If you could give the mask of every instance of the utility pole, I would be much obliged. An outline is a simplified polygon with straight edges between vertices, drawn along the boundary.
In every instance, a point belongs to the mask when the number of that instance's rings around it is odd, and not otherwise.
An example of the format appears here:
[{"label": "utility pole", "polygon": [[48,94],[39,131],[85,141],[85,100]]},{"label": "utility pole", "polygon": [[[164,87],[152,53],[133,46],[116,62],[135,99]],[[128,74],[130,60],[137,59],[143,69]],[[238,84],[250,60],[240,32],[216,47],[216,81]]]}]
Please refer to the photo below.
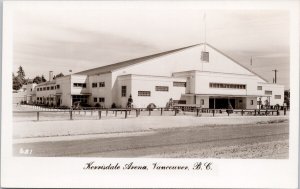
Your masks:
[{"label": "utility pole", "polygon": [[274,84],[275,83],[277,83],[277,74],[278,70],[277,69],[273,70],[271,70],[275,72]]}]

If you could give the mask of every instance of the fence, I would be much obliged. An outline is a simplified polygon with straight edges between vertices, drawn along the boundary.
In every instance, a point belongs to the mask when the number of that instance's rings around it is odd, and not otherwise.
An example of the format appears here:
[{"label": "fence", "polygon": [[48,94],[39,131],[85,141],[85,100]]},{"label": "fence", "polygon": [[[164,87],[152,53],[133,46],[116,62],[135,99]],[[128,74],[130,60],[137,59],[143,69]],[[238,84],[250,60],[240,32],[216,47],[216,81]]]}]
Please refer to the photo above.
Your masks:
[{"label": "fence", "polygon": [[[200,116],[204,114],[208,114],[214,116],[223,114],[226,116],[230,116],[230,114],[235,114],[243,116],[246,115],[259,116],[280,115],[280,111],[272,109],[263,109],[265,110],[259,109],[213,109],[195,108],[183,111],[182,109],[177,107],[173,108],[136,108],[128,109],[124,108],[114,109],[108,109],[90,108],[82,110],[64,109],[46,108],[35,106],[25,105],[21,106],[29,106],[37,111],[13,111],[14,114],[30,113],[36,114],[36,120],[39,121],[40,119],[41,113],[45,113],[50,112],[54,113],[58,112],[63,113],[67,113],[70,120],[74,120],[73,119],[76,113],[80,115],[87,115],[88,112],[92,116],[96,114],[98,119],[102,119],[103,115],[107,117],[109,113],[115,117],[122,115],[126,119],[130,115],[136,117],[141,116],[141,111],[145,115],[151,116],[154,112],[160,116],[167,115],[171,115],[176,116],[182,113],[186,116],[189,111],[189,115]],[[286,115],[286,109],[284,109],[283,114]]]}]

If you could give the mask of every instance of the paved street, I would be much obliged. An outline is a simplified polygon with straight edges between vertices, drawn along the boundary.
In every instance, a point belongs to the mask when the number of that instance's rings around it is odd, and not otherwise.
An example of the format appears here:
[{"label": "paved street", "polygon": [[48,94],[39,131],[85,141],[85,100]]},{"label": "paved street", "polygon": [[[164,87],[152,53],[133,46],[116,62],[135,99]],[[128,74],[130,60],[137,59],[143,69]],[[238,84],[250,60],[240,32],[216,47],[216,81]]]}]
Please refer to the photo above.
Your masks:
[{"label": "paved street", "polygon": [[148,132],[147,131],[141,135],[126,136],[118,137],[119,136],[109,138],[103,137],[89,139],[58,141],[41,142],[27,143],[19,143],[13,145],[14,155],[27,156],[45,156],[49,157],[58,156],[100,157],[176,157],[187,158],[192,157],[205,158],[209,157],[222,158],[288,158],[288,145],[289,131],[288,122],[283,123],[256,124],[244,125],[235,125],[188,127],[177,128],[159,129]]}]

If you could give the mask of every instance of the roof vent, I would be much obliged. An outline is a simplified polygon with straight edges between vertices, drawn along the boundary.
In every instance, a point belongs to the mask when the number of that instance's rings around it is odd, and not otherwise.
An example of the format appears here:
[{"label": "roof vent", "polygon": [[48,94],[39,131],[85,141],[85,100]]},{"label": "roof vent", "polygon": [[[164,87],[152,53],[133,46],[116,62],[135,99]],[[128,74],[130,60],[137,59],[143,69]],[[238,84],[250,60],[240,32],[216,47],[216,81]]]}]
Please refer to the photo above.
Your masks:
[{"label": "roof vent", "polygon": [[201,51],[201,61],[206,62],[208,63],[209,61],[209,52],[203,51]]}]

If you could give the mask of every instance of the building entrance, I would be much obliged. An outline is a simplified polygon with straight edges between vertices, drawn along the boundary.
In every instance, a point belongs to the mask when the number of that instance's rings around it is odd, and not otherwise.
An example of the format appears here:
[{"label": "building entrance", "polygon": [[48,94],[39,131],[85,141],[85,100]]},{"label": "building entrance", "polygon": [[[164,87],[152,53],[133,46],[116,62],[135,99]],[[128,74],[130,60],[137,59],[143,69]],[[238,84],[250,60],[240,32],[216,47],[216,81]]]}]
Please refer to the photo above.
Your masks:
[{"label": "building entrance", "polygon": [[209,108],[212,109],[231,109],[231,108],[235,109],[235,99],[221,98],[209,98]]}]

